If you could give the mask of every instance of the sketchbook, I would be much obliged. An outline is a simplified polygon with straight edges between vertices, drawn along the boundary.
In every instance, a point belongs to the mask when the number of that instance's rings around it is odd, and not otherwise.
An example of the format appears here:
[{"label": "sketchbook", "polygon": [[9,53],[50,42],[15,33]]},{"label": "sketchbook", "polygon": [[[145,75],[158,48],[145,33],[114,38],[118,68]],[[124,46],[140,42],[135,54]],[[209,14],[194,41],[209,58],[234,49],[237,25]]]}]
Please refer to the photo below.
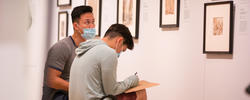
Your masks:
[{"label": "sketchbook", "polygon": [[139,81],[139,84],[135,87],[129,89],[124,92],[126,93],[135,92],[141,90],[155,86],[156,86],[160,85],[158,83],[154,83],[143,80]]}]

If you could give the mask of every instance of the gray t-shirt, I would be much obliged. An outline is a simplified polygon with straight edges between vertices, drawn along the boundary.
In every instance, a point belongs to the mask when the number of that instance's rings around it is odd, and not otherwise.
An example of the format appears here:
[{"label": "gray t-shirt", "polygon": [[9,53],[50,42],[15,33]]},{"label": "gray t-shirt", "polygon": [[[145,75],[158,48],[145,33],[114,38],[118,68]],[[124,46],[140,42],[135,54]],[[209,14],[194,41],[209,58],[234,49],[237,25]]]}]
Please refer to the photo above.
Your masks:
[{"label": "gray t-shirt", "polygon": [[48,87],[46,83],[47,81],[47,70],[48,68],[52,68],[62,72],[61,76],[60,77],[65,80],[68,81],[69,81],[69,78],[71,65],[76,55],[75,52],[76,46],[71,36],[66,38],[65,38],[62,40],[61,40],[55,44],[51,47],[48,53],[47,60],[45,66],[44,74],[43,91],[43,95],[42,100],[51,100],[54,95],[56,91],[55,89]]}]

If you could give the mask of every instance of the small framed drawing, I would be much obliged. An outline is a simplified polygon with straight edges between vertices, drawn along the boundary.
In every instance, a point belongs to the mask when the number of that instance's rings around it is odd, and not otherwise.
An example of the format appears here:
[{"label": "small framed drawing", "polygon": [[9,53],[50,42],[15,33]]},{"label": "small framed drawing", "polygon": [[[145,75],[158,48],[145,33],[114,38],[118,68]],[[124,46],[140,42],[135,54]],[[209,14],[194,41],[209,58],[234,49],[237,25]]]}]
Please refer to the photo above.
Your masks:
[{"label": "small framed drawing", "polygon": [[204,8],[204,29],[203,49],[203,53],[221,53],[232,54],[233,40],[233,1],[222,1],[224,2],[205,3]]},{"label": "small framed drawing", "polygon": [[117,5],[117,23],[122,24],[123,24],[128,27],[132,35],[135,39],[138,39],[139,35],[139,20],[140,4],[140,0],[118,0]]},{"label": "small framed drawing", "polygon": [[58,7],[65,6],[71,6],[71,0],[57,0],[57,5]]},{"label": "small framed drawing", "polygon": [[160,0],[160,27],[162,28],[175,27],[179,27],[179,23],[180,9],[180,0]]},{"label": "small framed drawing", "polygon": [[58,15],[58,41],[68,36],[68,14],[65,10],[65,12],[59,12]]},{"label": "small framed drawing", "polygon": [[92,11],[94,15],[95,20],[96,32],[98,32],[98,36],[101,36],[101,20],[102,6],[102,0],[85,0],[85,5],[88,5],[92,7],[93,11]]}]

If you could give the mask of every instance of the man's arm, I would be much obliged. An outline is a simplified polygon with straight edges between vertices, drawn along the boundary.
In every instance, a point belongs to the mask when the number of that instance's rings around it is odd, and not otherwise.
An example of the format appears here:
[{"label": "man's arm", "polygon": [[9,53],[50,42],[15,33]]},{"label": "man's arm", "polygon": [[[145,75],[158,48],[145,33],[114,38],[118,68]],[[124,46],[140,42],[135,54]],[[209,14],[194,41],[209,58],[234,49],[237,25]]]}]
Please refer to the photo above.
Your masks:
[{"label": "man's arm", "polygon": [[68,91],[69,84],[68,81],[65,80],[60,77],[61,75],[68,58],[69,58],[69,54],[71,53],[66,45],[66,44],[60,42],[59,44],[59,42],[52,46],[53,47],[49,50],[47,60],[45,66],[47,71],[45,77],[46,75],[45,81],[47,86],[54,89]]},{"label": "man's arm", "polygon": [[134,75],[131,76],[127,78],[123,81],[119,82],[116,81],[116,77],[117,63],[117,59],[116,54],[110,53],[111,54],[105,53],[107,54],[103,60],[102,60],[101,64],[102,68],[101,67],[102,73],[102,79],[104,91],[106,94],[117,95],[123,92],[129,88],[130,88],[137,85],[139,80],[138,76]]},{"label": "man's arm", "polygon": [[57,70],[52,68],[48,68],[47,77],[47,82],[46,84],[51,88],[52,88],[60,90],[68,91],[69,86],[69,82],[61,78],[60,75],[63,73]]}]

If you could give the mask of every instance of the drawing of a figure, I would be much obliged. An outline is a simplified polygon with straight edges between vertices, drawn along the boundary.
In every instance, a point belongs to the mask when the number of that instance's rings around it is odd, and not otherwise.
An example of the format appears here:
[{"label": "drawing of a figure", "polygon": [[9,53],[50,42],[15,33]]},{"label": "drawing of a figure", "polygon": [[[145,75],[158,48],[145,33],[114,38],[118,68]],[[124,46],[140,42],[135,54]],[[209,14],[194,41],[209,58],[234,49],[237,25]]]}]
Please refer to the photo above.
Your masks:
[{"label": "drawing of a figure", "polygon": [[61,24],[60,28],[61,26],[60,30],[61,28],[60,32],[61,30],[60,35],[60,39],[63,39],[61,38],[66,37],[65,34],[66,36],[65,29],[65,22],[63,21],[62,20]]},{"label": "drawing of a figure", "polygon": [[132,23],[133,10],[132,12],[133,8],[133,0],[123,0],[123,20],[122,18],[123,24],[125,24],[127,26],[131,25]]},{"label": "drawing of a figure", "polygon": [[[96,4],[97,0],[88,0],[87,5],[91,6],[93,10],[94,19],[95,17],[96,19],[97,20],[98,19],[97,15],[98,11],[97,13],[98,10],[97,7],[97,2]],[[95,24],[96,26],[98,21],[96,21],[95,20]]]},{"label": "drawing of a figure", "polygon": [[174,0],[165,0],[165,9],[166,7],[165,11],[165,15],[174,14],[174,8],[175,8],[174,4]]},{"label": "drawing of a figure", "polygon": [[222,35],[223,31],[223,17],[214,17],[213,20],[213,35]]}]

